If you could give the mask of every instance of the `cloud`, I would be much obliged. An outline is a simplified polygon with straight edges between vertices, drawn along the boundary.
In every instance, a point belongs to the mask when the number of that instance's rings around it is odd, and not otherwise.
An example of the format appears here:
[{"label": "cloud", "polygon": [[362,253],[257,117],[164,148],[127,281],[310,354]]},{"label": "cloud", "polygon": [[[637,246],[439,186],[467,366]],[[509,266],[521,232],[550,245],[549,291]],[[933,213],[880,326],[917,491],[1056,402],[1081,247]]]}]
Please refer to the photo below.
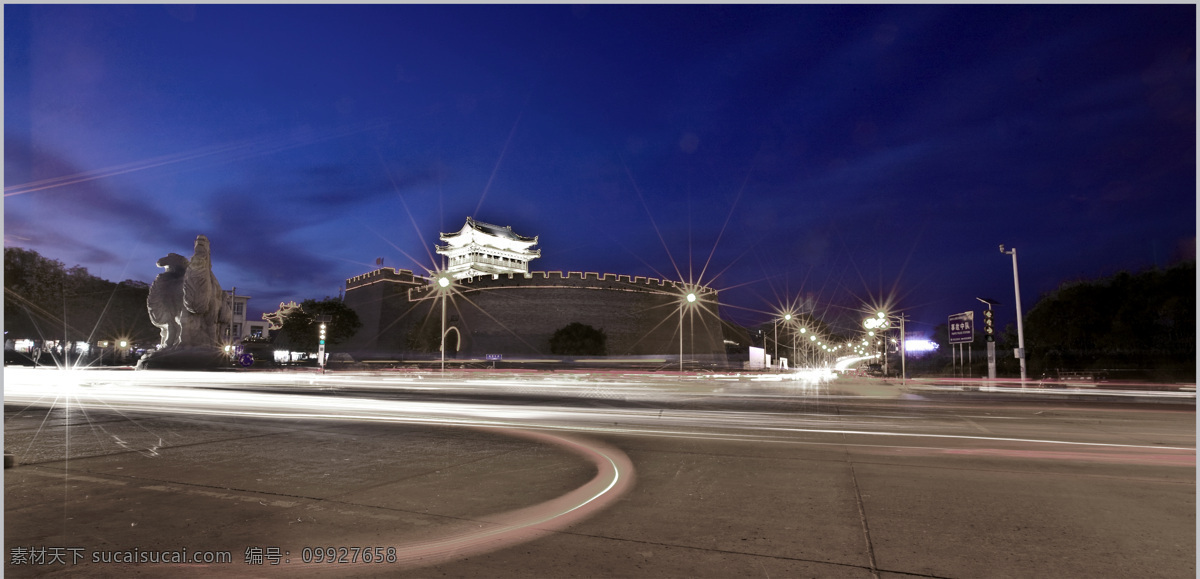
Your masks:
[{"label": "cloud", "polygon": [[[49,257],[73,263],[128,265],[127,254],[118,248],[144,243],[167,244],[175,240],[173,216],[132,194],[114,189],[112,180],[90,177],[75,164],[56,152],[24,138],[5,135],[5,182],[18,184],[5,189],[28,192],[5,197],[5,243],[29,248]],[[53,185],[33,191],[25,185],[38,182]]]},{"label": "cloud", "polygon": [[[298,243],[295,238],[299,232],[320,222],[327,214],[314,211],[297,211],[276,207],[272,198],[240,187],[229,187],[214,194],[210,203],[214,218],[209,231],[204,233],[213,241],[214,260],[232,265],[245,275],[250,277],[258,287],[293,287],[298,290],[308,285],[328,285],[328,279],[335,279],[333,262],[323,258],[307,248],[317,248],[318,239],[311,243]],[[223,285],[232,285],[232,281],[222,280]]]},{"label": "cloud", "polygon": [[413,170],[393,169],[390,180],[381,167],[366,178],[356,171],[357,167],[347,164],[325,164],[301,172],[300,190],[294,197],[305,203],[328,210],[334,207],[344,207],[363,204],[436,182],[438,178],[438,173],[433,167]]},{"label": "cloud", "polygon": [[[5,134],[5,183],[19,183],[6,187],[6,205],[28,203],[46,210],[44,214],[47,218],[68,214],[96,220],[126,222],[144,222],[149,221],[169,223],[170,217],[147,202],[120,195],[110,187],[105,178],[93,177],[65,158],[53,151],[25,139]],[[38,182],[46,182],[47,187],[38,189],[25,186]],[[26,193],[10,194],[10,190],[31,191]],[[65,183],[60,185],[52,185],[51,181]]]}]

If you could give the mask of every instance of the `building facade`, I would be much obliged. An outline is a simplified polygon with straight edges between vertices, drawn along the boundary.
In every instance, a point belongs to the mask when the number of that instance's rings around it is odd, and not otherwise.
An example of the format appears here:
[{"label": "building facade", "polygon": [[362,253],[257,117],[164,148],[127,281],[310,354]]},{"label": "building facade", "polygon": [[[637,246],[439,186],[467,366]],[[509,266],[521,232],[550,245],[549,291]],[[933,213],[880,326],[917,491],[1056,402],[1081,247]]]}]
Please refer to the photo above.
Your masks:
[{"label": "building facade", "polygon": [[237,345],[244,339],[249,337],[264,338],[269,337],[269,323],[261,320],[248,320],[247,317],[249,296],[236,295],[236,287],[229,290],[225,290],[227,303],[229,304],[231,314],[229,326],[225,330],[224,337],[231,345]]}]

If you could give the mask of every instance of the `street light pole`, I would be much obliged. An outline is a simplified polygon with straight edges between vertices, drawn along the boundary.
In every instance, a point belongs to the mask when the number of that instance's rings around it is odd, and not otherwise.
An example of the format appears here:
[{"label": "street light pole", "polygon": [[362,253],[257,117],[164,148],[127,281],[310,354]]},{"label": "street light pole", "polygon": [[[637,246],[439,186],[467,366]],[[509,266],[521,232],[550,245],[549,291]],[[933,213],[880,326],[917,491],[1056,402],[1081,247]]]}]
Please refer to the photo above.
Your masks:
[{"label": "street light pole", "polygon": [[778,318],[773,318],[774,336],[774,355],[773,362],[777,362],[778,358]]},{"label": "street light pole", "polygon": [[679,371],[683,373],[683,344],[684,340],[683,331],[683,320],[684,308],[688,305],[693,304],[697,298],[695,292],[690,292],[685,295],[685,301],[680,304],[679,313],[680,311],[679,322],[680,348],[679,363]]},{"label": "street light pole", "polygon": [[445,346],[446,324],[446,297],[443,291],[441,309],[441,338],[440,342],[441,372],[444,373],[445,367]]},{"label": "street light pole", "polygon": [[[784,315],[785,326],[785,330],[787,330],[791,320],[793,316],[789,313]],[[790,361],[791,366],[795,366],[796,362],[795,357],[795,353],[794,350]],[[782,366],[780,363],[780,369],[782,372]]]},{"label": "street light pole", "polygon": [[441,332],[440,341],[441,363],[441,373],[445,371],[445,355],[446,317],[446,309],[447,289],[450,284],[450,280],[443,274],[438,280],[438,284],[442,293],[441,316]]},{"label": "street light pole", "polygon": [[1023,382],[1027,377],[1025,350],[1024,343],[1022,313],[1019,283],[1017,259],[1017,251],[1014,247],[1010,251],[1005,251],[1004,244],[999,245],[1001,253],[1012,255],[1017,319],[1018,343],[1017,358],[1019,358],[1021,379]]},{"label": "street light pole", "polygon": [[679,352],[679,371],[682,375],[683,369],[683,314],[684,306],[681,302],[679,309],[679,333],[680,337]]}]

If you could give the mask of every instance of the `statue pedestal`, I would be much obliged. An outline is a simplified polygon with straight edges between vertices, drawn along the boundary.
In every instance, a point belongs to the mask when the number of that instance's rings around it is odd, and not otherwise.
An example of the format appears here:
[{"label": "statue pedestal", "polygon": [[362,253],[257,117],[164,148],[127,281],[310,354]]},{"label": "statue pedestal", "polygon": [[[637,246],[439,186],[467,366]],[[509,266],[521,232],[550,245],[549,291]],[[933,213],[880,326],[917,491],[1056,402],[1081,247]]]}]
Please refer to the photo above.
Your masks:
[{"label": "statue pedestal", "polygon": [[135,366],[139,370],[212,370],[231,366],[228,356],[221,348],[215,347],[193,346],[176,346],[145,353]]}]

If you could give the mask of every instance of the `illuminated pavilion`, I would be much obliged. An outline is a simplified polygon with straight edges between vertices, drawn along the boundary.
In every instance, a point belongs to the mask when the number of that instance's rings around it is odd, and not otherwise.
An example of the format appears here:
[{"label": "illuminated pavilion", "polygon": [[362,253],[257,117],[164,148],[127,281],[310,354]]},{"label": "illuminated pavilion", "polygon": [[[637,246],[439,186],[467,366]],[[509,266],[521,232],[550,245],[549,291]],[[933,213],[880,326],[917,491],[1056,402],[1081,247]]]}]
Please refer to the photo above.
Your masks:
[{"label": "illuminated pavilion", "polygon": [[447,244],[435,247],[437,253],[447,258],[445,270],[456,280],[500,274],[525,274],[529,272],[529,262],[540,256],[540,249],[530,249],[537,244],[538,236],[528,237],[515,234],[509,226],[502,227],[481,222],[468,217],[459,232],[441,233],[439,239]]}]

